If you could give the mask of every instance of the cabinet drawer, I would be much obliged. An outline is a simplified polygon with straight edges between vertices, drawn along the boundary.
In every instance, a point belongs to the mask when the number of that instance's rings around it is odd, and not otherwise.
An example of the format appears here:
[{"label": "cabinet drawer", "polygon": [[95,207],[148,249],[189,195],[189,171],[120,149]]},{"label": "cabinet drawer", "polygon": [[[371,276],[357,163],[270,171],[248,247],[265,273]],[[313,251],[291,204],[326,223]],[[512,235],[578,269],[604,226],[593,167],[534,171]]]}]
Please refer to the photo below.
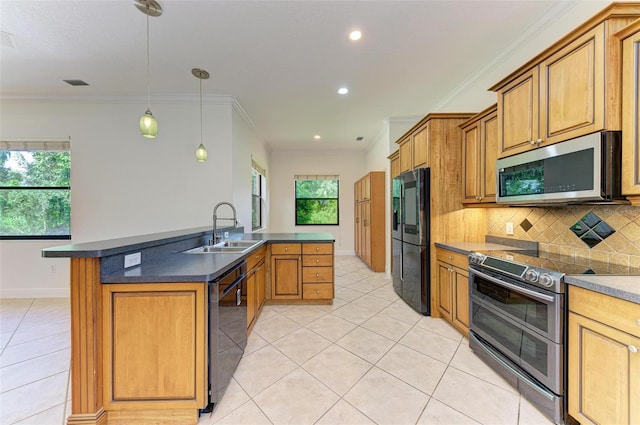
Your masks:
[{"label": "cabinet drawer", "polygon": [[601,322],[640,338],[640,305],[626,300],[619,299],[582,288],[571,285],[569,285],[569,310],[588,318]]},{"label": "cabinet drawer", "polygon": [[311,267],[315,266],[316,267],[329,266],[329,267],[333,266],[333,256],[329,255],[303,255],[303,267]]},{"label": "cabinet drawer", "polygon": [[271,251],[272,255],[289,254],[301,254],[301,244],[281,243],[275,243],[271,245]]},{"label": "cabinet drawer", "polygon": [[323,282],[332,283],[334,279],[333,267],[304,267],[303,270],[303,283],[312,282]]},{"label": "cabinet drawer", "polygon": [[333,299],[333,285],[329,283],[320,283],[316,284],[303,284],[303,299]]},{"label": "cabinet drawer", "polygon": [[329,254],[333,254],[333,243],[306,243],[302,245],[303,249],[303,254],[323,254],[327,255]]},{"label": "cabinet drawer", "polygon": [[436,248],[436,255],[437,259],[444,262],[458,267],[467,271],[468,267],[468,259],[467,255],[455,252],[440,248]]},{"label": "cabinet drawer", "polygon": [[247,270],[250,270],[254,268],[260,261],[264,260],[265,254],[266,249],[264,245],[263,245],[250,254],[246,259],[247,265]]}]

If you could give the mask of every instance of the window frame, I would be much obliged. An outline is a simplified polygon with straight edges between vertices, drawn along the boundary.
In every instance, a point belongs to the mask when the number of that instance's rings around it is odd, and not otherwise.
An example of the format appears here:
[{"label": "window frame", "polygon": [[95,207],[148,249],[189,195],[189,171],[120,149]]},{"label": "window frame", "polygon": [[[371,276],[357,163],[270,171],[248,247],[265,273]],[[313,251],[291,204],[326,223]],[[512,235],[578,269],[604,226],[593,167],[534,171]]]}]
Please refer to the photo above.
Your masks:
[{"label": "window frame", "polygon": [[[252,208],[252,218],[251,225],[252,231],[260,230],[265,228],[265,222],[264,224],[265,216],[266,194],[266,172],[254,163],[251,169],[251,178],[252,182],[251,186]],[[256,200],[258,207],[258,211],[257,215],[258,219],[258,226],[254,226],[254,216],[255,212],[254,207]],[[258,193],[254,193],[254,173],[257,178]]]},{"label": "window frame", "polygon": [[[27,186],[23,185],[17,186],[8,186],[0,185],[0,193],[4,193],[12,191],[56,191],[67,192],[69,197],[69,210],[68,233],[60,234],[8,234],[0,233],[0,240],[71,240],[71,177],[69,176],[69,185],[61,186]],[[71,173],[71,155],[70,144],[68,140],[54,140],[40,141],[37,140],[33,141],[0,141],[0,151],[17,152],[28,152],[32,153],[39,152],[66,152],[69,156],[69,174]]]},{"label": "window frame", "polygon": [[[340,226],[340,180],[338,175],[327,175],[321,176],[295,176],[294,183],[294,206],[295,226]],[[298,201],[300,200],[335,200],[336,204],[336,223],[298,223]],[[298,182],[311,181],[315,180],[319,181],[322,180],[332,180],[336,182],[337,188],[337,193],[335,197],[313,198],[298,198],[297,189]]]}]

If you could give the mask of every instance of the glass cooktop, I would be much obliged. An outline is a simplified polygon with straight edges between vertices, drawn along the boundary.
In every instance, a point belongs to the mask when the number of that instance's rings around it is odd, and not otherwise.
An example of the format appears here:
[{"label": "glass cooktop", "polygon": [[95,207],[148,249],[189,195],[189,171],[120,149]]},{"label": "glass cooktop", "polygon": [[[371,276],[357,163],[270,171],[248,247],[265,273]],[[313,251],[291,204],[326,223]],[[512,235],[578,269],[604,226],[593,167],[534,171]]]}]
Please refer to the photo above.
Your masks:
[{"label": "glass cooktop", "polygon": [[491,251],[483,252],[487,255],[497,257],[506,260],[555,271],[569,275],[587,274],[610,275],[619,275],[623,276],[632,275],[640,275],[640,267],[631,267],[579,257],[574,257],[543,251],[514,250],[512,251]]}]

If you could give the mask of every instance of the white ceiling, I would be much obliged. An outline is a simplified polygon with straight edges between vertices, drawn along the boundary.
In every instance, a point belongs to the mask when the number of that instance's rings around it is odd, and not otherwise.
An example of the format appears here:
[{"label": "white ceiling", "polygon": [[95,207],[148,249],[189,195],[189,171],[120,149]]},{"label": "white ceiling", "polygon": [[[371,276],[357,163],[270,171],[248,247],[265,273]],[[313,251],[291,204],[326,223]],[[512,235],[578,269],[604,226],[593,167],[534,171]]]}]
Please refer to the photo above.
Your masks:
[{"label": "white ceiling", "polygon": [[[362,149],[381,133],[386,119],[423,116],[473,74],[479,71],[558,2],[534,0],[508,1],[270,1],[219,1],[159,0],[164,10],[162,17],[150,18],[151,60],[151,104],[175,97],[198,99],[198,82],[189,72],[196,66],[208,70],[212,77],[202,83],[205,98],[221,95],[234,97],[255,124],[254,132],[274,150],[303,149]],[[120,0],[103,1],[95,0],[58,1],[2,0],[0,7],[1,31],[13,34],[14,49],[3,45],[0,49],[0,95],[6,98],[32,97],[146,99],[146,16],[136,9],[132,1]],[[364,39],[354,44],[347,35],[354,28],[362,29]],[[62,79],[82,79],[91,85],[87,87],[71,87]],[[350,87],[350,94],[341,97],[335,92],[342,85]],[[321,142],[313,142],[314,133],[322,136]],[[357,136],[365,137],[363,142],[355,142]]]}]

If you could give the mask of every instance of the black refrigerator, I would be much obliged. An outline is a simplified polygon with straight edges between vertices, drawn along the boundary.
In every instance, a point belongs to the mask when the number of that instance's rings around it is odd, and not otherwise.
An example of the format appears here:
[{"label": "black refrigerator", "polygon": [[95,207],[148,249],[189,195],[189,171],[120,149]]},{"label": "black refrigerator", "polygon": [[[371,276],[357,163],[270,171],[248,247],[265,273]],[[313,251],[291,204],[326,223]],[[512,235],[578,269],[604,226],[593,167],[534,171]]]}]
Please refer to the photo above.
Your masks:
[{"label": "black refrigerator", "polygon": [[426,315],[430,315],[430,227],[429,223],[430,213],[430,168],[420,168],[412,171],[408,171],[393,179],[392,190],[392,273],[394,290],[406,303],[420,313]]}]

